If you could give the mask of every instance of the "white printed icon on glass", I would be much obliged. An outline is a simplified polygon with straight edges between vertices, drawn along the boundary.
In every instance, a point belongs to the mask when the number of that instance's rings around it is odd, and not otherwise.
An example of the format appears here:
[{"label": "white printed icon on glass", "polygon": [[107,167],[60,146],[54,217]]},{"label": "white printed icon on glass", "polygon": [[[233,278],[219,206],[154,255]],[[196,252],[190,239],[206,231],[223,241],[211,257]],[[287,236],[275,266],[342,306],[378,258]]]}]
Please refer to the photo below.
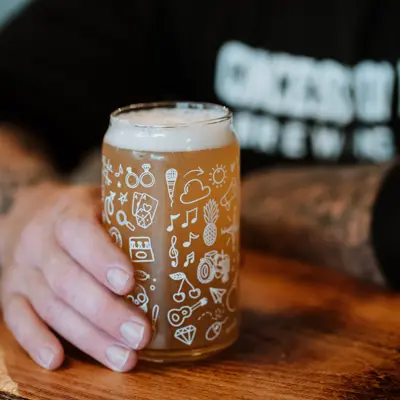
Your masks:
[{"label": "white printed icon on glass", "polygon": [[120,193],[120,195],[118,199],[121,205],[121,206],[128,202],[128,192],[124,193]]},{"label": "white printed icon on glass", "polygon": [[143,164],[142,167],[143,171],[139,178],[140,180],[141,185],[145,188],[149,188],[155,185],[155,176],[150,172],[151,166],[150,164]]},{"label": "white printed icon on glass", "polygon": [[221,228],[221,234],[225,235],[225,234],[229,235],[229,237],[227,241],[227,245],[231,244],[232,249],[233,253],[236,249],[236,240],[237,234],[239,230],[239,226],[237,222],[236,207],[234,208],[234,212],[233,221],[229,216],[228,219],[231,223],[231,225],[225,228]]},{"label": "white printed icon on glass", "polygon": [[118,172],[117,172],[113,175],[117,178],[118,178],[124,174],[124,170],[121,164],[119,166]]},{"label": "white printed icon on glass", "polygon": [[137,188],[139,186],[140,182],[139,178],[137,174],[133,172],[131,167],[128,167],[127,170],[127,174],[125,178],[125,183],[128,188],[133,189]]},{"label": "white printed icon on glass", "polygon": [[188,346],[192,345],[196,335],[197,329],[194,325],[190,325],[177,329],[174,335],[175,338],[183,343]]},{"label": "white printed icon on glass", "polygon": [[199,238],[201,236],[199,235],[193,234],[191,231],[189,235],[188,241],[185,241],[183,244],[184,247],[187,248],[191,246],[192,242],[192,240],[195,240]]},{"label": "white printed icon on glass", "polygon": [[204,185],[199,179],[193,179],[185,184],[184,188],[184,192],[181,194],[180,199],[183,204],[192,204],[207,198],[210,195],[211,191],[210,187]]},{"label": "white printed icon on glass", "polygon": [[200,315],[197,319],[198,320],[200,320],[207,317],[211,318],[214,321],[220,321],[223,316],[225,311],[224,308],[216,308],[214,314],[209,311],[207,311]]},{"label": "white printed icon on glass", "polygon": [[110,215],[111,217],[114,213],[115,208],[114,207],[114,200],[116,195],[117,194],[111,191],[110,191],[109,195],[105,197],[104,202],[104,207],[103,218],[110,224],[111,224]]},{"label": "white printed icon on glass", "polygon": [[128,221],[126,213],[122,210],[119,210],[116,215],[116,217],[117,221],[120,226],[126,226],[131,232],[135,231],[135,226],[129,221]]},{"label": "white printed icon on glass", "polygon": [[214,278],[221,279],[221,283],[225,283],[229,281],[230,265],[230,259],[229,255],[223,252],[219,253],[214,250],[205,254],[204,258],[201,259],[198,266],[197,275],[199,282],[205,284],[210,283]]},{"label": "white printed icon on glass", "polygon": [[211,246],[215,244],[217,237],[217,228],[216,223],[219,216],[219,212],[218,205],[214,199],[208,201],[204,208],[204,218],[206,225],[203,234],[204,243],[208,246]]},{"label": "white printed icon on glass", "polygon": [[231,205],[231,204],[236,197],[237,195],[237,179],[233,177],[229,187],[227,191],[222,198],[220,202],[220,205],[224,207],[228,211],[230,211]]},{"label": "white printed icon on glass", "polygon": [[179,252],[175,246],[177,242],[177,238],[176,236],[172,236],[171,241],[171,245],[169,251],[169,256],[171,260],[171,266],[175,269],[178,265]]},{"label": "white printed icon on glass", "polygon": [[218,322],[213,323],[208,329],[205,336],[206,340],[211,341],[216,340],[220,335],[222,331],[222,326],[227,322],[228,318],[227,317],[224,321]]},{"label": "white printed icon on glass", "polygon": [[237,288],[238,272],[236,272],[236,275],[231,286],[228,291],[226,298],[226,308],[227,308],[229,312],[235,312],[237,309],[237,295],[236,297],[237,292]]},{"label": "white printed icon on glass", "polygon": [[226,289],[220,288],[216,288],[210,287],[209,289],[213,300],[215,304],[222,304],[223,302],[223,296],[225,295],[226,291]]},{"label": "white printed icon on glass", "polygon": [[132,262],[154,262],[154,255],[151,243],[151,239],[148,237],[130,237],[129,242],[130,257]]},{"label": "white printed icon on glass", "polygon": [[212,172],[210,173],[210,177],[209,181],[211,181],[213,186],[216,186],[217,188],[221,187],[225,184],[227,176],[226,166],[222,165],[218,165],[218,163],[215,168],[212,168]]},{"label": "white printed icon on glass", "polygon": [[207,305],[208,301],[207,298],[204,297],[192,306],[182,306],[181,308],[177,309],[175,308],[168,311],[167,317],[169,322],[171,326],[178,327],[182,325],[185,321],[186,319],[190,318],[195,310],[203,306]]},{"label": "white printed icon on glass", "polygon": [[170,224],[167,228],[167,232],[172,232],[174,229],[174,221],[177,220],[180,216],[180,214],[175,214],[177,215],[170,215]]},{"label": "white printed icon on glass", "polygon": [[109,175],[113,173],[113,168],[109,159],[108,160],[104,154],[102,157],[102,172],[104,179],[104,181],[105,185],[110,186],[112,183],[111,179]]},{"label": "white printed icon on glass", "polygon": [[168,170],[167,170],[165,174],[165,177],[170,201],[170,205],[172,208],[173,204],[175,188],[178,176],[178,173],[176,169],[172,168]]},{"label": "white printed icon on glass", "polygon": [[138,284],[139,285],[136,285],[135,295],[128,295],[127,298],[129,299],[138,307],[144,312],[147,313],[148,311],[148,305],[149,299],[145,289],[142,285]]},{"label": "white printed icon on glass", "polygon": [[153,306],[152,311],[152,319],[151,324],[153,336],[153,339],[156,333],[156,329],[159,315],[160,308],[157,304]]},{"label": "white printed icon on glass", "polygon": [[191,174],[196,174],[197,176],[201,176],[204,172],[204,171],[201,167],[197,167],[199,168],[192,170],[188,172],[184,175],[185,177]]},{"label": "white printed icon on glass", "polygon": [[145,188],[149,188],[155,185],[155,177],[151,171],[150,173],[151,165],[149,164],[143,164],[142,167],[143,171],[140,176],[139,176],[133,171],[131,167],[127,167],[127,174],[125,178],[125,182],[127,187],[131,189],[135,189],[140,185]]},{"label": "white printed icon on glass", "polygon": [[170,278],[174,280],[175,281],[181,281],[180,285],[177,292],[172,295],[174,301],[179,303],[185,300],[186,298],[186,294],[183,290],[183,287],[186,282],[187,285],[190,289],[188,293],[189,297],[193,299],[196,299],[200,297],[201,293],[200,289],[194,287],[190,282],[187,277],[185,273],[181,272],[177,272],[177,273],[170,274]]},{"label": "white printed icon on glass", "polygon": [[123,243],[122,242],[122,238],[121,234],[117,228],[116,227],[113,227],[109,229],[109,234],[115,244],[122,248]]},{"label": "white printed icon on glass", "polygon": [[193,251],[186,256],[186,261],[184,263],[184,267],[188,267],[189,264],[193,264],[195,261],[195,252]]},{"label": "white printed icon on glass", "polygon": [[188,224],[193,224],[197,222],[198,213],[198,209],[196,206],[196,208],[186,211],[186,221],[182,224],[182,228],[186,228],[190,225]]},{"label": "white printed icon on glass", "polygon": [[133,196],[132,205],[132,213],[136,218],[137,225],[142,228],[146,229],[153,223],[157,209],[158,205],[158,200],[148,194],[140,193],[135,192]]},{"label": "white printed icon on glass", "polygon": [[141,270],[135,270],[135,276],[136,280],[144,282],[150,279],[151,279],[151,275],[145,271]]}]

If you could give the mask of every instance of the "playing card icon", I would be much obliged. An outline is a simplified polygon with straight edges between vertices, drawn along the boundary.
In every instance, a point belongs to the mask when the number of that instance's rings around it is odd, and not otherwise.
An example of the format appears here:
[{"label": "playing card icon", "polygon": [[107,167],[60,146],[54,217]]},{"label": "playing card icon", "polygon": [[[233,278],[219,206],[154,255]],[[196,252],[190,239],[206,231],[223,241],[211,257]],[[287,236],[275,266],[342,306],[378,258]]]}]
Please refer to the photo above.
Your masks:
[{"label": "playing card icon", "polygon": [[176,330],[175,334],[174,335],[176,339],[189,346],[192,344],[195,338],[197,329],[194,325],[189,325]]},{"label": "playing card icon", "polygon": [[137,225],[142,228],[146,229],[153,223],[158,205],[158,200],[151,196],[147,194],[135,192],[133,196],[132,207],[132,213],[136,218]]}]

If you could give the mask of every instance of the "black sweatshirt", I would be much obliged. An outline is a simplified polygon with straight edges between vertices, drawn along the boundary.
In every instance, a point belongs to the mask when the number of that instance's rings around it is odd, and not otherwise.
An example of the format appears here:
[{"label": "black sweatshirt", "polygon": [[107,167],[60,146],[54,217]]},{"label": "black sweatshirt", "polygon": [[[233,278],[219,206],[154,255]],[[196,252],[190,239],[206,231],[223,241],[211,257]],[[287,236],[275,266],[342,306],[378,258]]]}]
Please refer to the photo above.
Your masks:
[{"label": "black sweatshirt", "polygon": [[[338,0],[326,2],[318,0],[200,0],[36,0],[0,33],[0,119],[20,125],[45,142],[59,170],[70,171],[91,150],[100,144],[107,127],[109,113],[118,107],[132,103],[168,99],[219,102],[234,108],[235,126],[242,145],[243,173],[271,165],[338,164],[382,163],[394,159],[399,147],[400,84],[400,2],[396,0]],[[386,179],[374,209],[372,237],[377,256],[393,286],[400,287],[400,246],[397,237],[400,214],[397,210],[400,172],[397,166]]]}]

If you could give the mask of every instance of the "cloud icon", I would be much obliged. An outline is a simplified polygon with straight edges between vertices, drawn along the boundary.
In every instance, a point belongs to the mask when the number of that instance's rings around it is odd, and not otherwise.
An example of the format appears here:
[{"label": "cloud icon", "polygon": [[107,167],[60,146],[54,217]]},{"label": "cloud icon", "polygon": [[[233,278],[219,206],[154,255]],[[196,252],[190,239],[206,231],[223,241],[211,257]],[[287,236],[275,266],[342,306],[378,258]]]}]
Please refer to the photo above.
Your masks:
[{"label": "cloud icon", "polygon": [[183,204],[191,204],[202,200],[206,198],[210,195],[211,191],[210,187],[202,185],[204,184],[198,179],[193,179],[185,184],[184,191],[181,195],[180,199]]}]

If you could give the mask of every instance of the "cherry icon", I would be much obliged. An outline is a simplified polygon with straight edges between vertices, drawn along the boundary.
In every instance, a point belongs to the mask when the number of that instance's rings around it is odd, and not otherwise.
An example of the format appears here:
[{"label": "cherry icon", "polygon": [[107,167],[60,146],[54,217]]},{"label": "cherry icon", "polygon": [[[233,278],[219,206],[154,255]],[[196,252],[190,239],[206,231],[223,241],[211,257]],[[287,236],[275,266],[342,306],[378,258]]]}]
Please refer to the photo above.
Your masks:
[{"label": "cherry icon", "polygon": [[198,289],[193,289],[189,291],[189,295],[192,299],[196,299],[196,298],[200,297],[201,293],[200,289],[196,288]]},{"label": "cherry icon", "polygon": [[179,292],[174,294],[173,293],[173,298],[175,302],[180,303],[185,300],[186,296],[185,293],[181,292]]}]

